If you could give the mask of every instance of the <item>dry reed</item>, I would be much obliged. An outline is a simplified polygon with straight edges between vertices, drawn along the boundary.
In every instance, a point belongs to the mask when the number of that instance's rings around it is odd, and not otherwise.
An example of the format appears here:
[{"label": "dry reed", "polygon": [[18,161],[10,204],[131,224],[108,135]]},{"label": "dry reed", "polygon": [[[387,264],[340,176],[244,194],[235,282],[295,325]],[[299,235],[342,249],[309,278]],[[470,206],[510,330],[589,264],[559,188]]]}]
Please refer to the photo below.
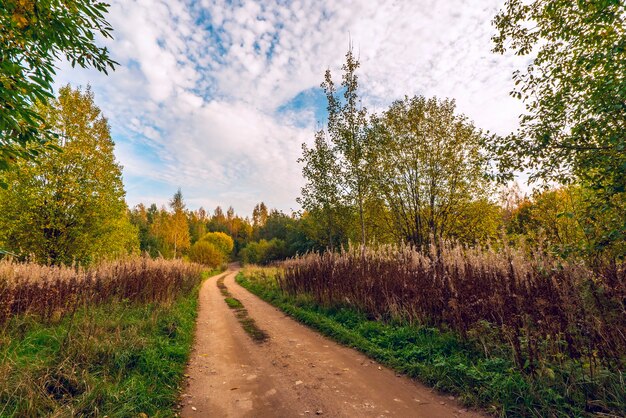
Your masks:
[{"label": "dry reed", "polygon": [[564,261],[539,252],[531,256],[521,250],[509,248],[502,250],[468,248],[452,245],[445,245],[426,254],[405,246],[383,246],[375,248],[350,248],[340,253],[310,254],[286,261],[277,279],[282,290],[292,294],[310,294],[323,305],[349,304],[379,318],[399,318],[413,322],[448,327],[464,337],[480,342],[486,351],[503,343],[509,345],[518,368],[532,371],[544,364],[565,361],[566,357],[585,360],[591,372],[598,363],[622,369],[626,350],[626,262],[614,262],[592,268],[579,261]]},{"label": "dry reed", "polygon": [[158,302],[170,302],[179,295],[189,292],[200,281],[200,266],[178,260],[170,260],[143,258],[132,258],[103,264],[87,269],[76,267],[44,266],[31,263],[19,263],[9,260],[0,261],[0,325],[4,324],[13,316],[25,314],[35,315],[44,321],[51,321],[73,312],[79,307],[119,300],[143,303]]}]

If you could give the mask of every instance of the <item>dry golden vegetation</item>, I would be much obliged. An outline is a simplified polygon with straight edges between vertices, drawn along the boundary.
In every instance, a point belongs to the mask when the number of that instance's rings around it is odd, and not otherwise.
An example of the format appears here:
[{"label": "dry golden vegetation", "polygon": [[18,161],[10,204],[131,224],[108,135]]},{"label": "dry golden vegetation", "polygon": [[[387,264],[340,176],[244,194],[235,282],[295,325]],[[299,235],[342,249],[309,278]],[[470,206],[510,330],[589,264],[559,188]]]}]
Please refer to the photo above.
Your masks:
[{"label": "dry golden vegetation", "polygon": [[198,265],[176,260],[133,258],[103,264],[86,269],[69,267],[52,267],[4,260],[0,265],[0,416],[30,417],[35,416],[174,416],[179,390],[193,339],[197,306],[197,294],[202,275]]},{"label": "dry golden vegetation", "polygon": [[509,345],[517,368],[529,371],[539,370],[545,363],[558,364],[567,359],[581,359],[592,375],[596,366],[600,365],[619,370],[623,368],[626,349],[626,327],[624,303],[626,299],[626,262],[598,265],[593,269],[578,261],[557,259],[538,251],[529,256],[521,250],[509,248],[503,250],[464,248],[460,246],[447,245],[427,253],[420,253],[407,246],[381,246],[375,249],[353,247],[340,253],[310,254],[285,262],[283,273],[278,275],[279,286],[291,295],[308,294],[324,306],[341,305],[353,306],[376,318],[397,318],[411,322],[448,328],[459,333],[462,337],[477,340],[486,352],[503,344]]},{"label": "dry golden vegetation", "polygon": [[0,326],[15,316],[23,314],[34,315],[47,322],[56,320],[67,314],[73,313],[80,307],[120,300],[143,303],[160,302],[170,302],[180,295],[187,294],[200,282],[200,269],[198,265],[177,260],[170,260],[143,258],[131,258],[105,263],[87,269],[79,267],[46,266],[30,263],[19,263],[9,260],[0,261]]}]

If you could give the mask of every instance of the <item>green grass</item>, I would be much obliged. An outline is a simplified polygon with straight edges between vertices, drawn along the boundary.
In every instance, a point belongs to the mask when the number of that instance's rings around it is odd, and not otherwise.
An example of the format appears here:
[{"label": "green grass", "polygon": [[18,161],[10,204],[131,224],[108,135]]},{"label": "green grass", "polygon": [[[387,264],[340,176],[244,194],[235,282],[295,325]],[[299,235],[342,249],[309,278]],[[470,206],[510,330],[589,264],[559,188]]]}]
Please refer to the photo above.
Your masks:
[{"label": "green grass", "polygon": [[228,297],[224,299],[227,305],[232,309],[238,309],[243,308],[243,304],[237,299],[232,297]]},{"label": "green grass", "polygon": [[562,362],[561,367],[554,367],[534,376],[525,375],[518,371],[509,356],[507,347],[502,347],[500,355],[486,356],[480,349],[479,345],[462,339],[453,333],[445,330],[394,321],[377,321],[354,309],[345,306],[325,307],[316,305],[313,300],[305,295],[292,296],[282,293],[271,275],[257,274],[244,275],[240,273],[237,277],[237,282],[258,296],[276,306],[292,317],[343,344],[358,349],[370,357],[400,372],[417,379],[441,391],[453,394],[468,406],[477,406],[495,415],[523,417],[532,416],[543,417],[547,416],[564,417],[587,416],[594,412],[603,412],[610,416],[617,416],[626,403],[623,378],[612,374],[598,375],[595,381],[581,384],[580,371],[573,363]]},{"label": "green grass", "polygon": [[236,313],[237,318],[245,332],[256,342],[261,343],[266,341],[270,337],[266,332],[259,328],[253,318],[249,317],[247,312],[245,309],[241,309]]},{"label": "green grass", "polygon": [[261,343],[266,341],[269,337],[269,336],[266,332],[259,328],[254,319],[249,316],[248,312],[240,301],[232,296],[224,283],[224,279],[225,275],[224,275],[217,279],[217,285],[225,299],[224,300],[229,307],[235,311],[235,316],[245,332],[256,342]]},{"label": "green grass", "polygon": [[52,324],[45,324],[24,316],[13,318],[4,330],[0,332],[0,416],[92,416],[129,417],[144,413],[149,416],[164,417],[174,416],[181,383],[193,341],[197,307],[198,286],[192,293],[180,297],[169,305],[153,304],[136,304],[123,301],[87,307]]}]

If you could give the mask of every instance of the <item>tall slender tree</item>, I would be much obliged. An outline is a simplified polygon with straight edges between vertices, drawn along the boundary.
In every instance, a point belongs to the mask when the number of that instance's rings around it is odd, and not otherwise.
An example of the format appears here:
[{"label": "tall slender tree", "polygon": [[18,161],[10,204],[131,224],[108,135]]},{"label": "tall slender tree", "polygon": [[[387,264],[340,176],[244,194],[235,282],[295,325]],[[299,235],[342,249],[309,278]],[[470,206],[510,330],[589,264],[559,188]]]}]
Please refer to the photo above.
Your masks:
[{"label": "tall slender tree", "polygon": [[268,209],[265,203],[261,202],[261,203],[257,204],[253,210],[252,220],[254,228],[258,228],[264,225],[267,220],[268,216]]},{"label": "tall slender tree", "polygon": [[342,94],[340,95],[334,84],[330,70],[326,71],[324,81],[321,86],[327,98],[328,122],[327,131],[333,146],[333,152],[340,168],[341,180],[345,186],[345,192],[344,197],[356,206],[358,213],[360,229],[360,239],[362,244],[366,244],[365,209],[365,203],[369,189],[369,184],[366,166],[367,146],[367,109],[363,107],[358,94],[358,77],[356,73],[360,65],[351,47],[346,54],[346,60],[342,67],[343,72],[341,86]]},{"label": "tall slender tree", "polygon": [[167,240],[173,247],[173,253],[175,258],[180,257],[190,246],[190,240],[189,227],[186,213],[185,212],[185,205],[183,199],[182,192],[179,188],[169,203],[172,213],[168,223],[167,232]]}]

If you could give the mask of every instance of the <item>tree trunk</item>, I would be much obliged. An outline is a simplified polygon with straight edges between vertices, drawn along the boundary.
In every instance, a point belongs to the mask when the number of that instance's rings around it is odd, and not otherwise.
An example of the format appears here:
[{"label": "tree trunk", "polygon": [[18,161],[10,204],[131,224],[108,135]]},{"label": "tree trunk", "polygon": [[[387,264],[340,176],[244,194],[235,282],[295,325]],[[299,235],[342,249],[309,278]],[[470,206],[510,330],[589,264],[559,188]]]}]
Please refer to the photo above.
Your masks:
[{"label": "tree trunk", "polygon": [[359,209],[359,213],[361,229],[361,243],[364,248],[366,241],[365,225],[364,220],[364,210],[363,206],[362,187],[359,180],[358,193]]}]

